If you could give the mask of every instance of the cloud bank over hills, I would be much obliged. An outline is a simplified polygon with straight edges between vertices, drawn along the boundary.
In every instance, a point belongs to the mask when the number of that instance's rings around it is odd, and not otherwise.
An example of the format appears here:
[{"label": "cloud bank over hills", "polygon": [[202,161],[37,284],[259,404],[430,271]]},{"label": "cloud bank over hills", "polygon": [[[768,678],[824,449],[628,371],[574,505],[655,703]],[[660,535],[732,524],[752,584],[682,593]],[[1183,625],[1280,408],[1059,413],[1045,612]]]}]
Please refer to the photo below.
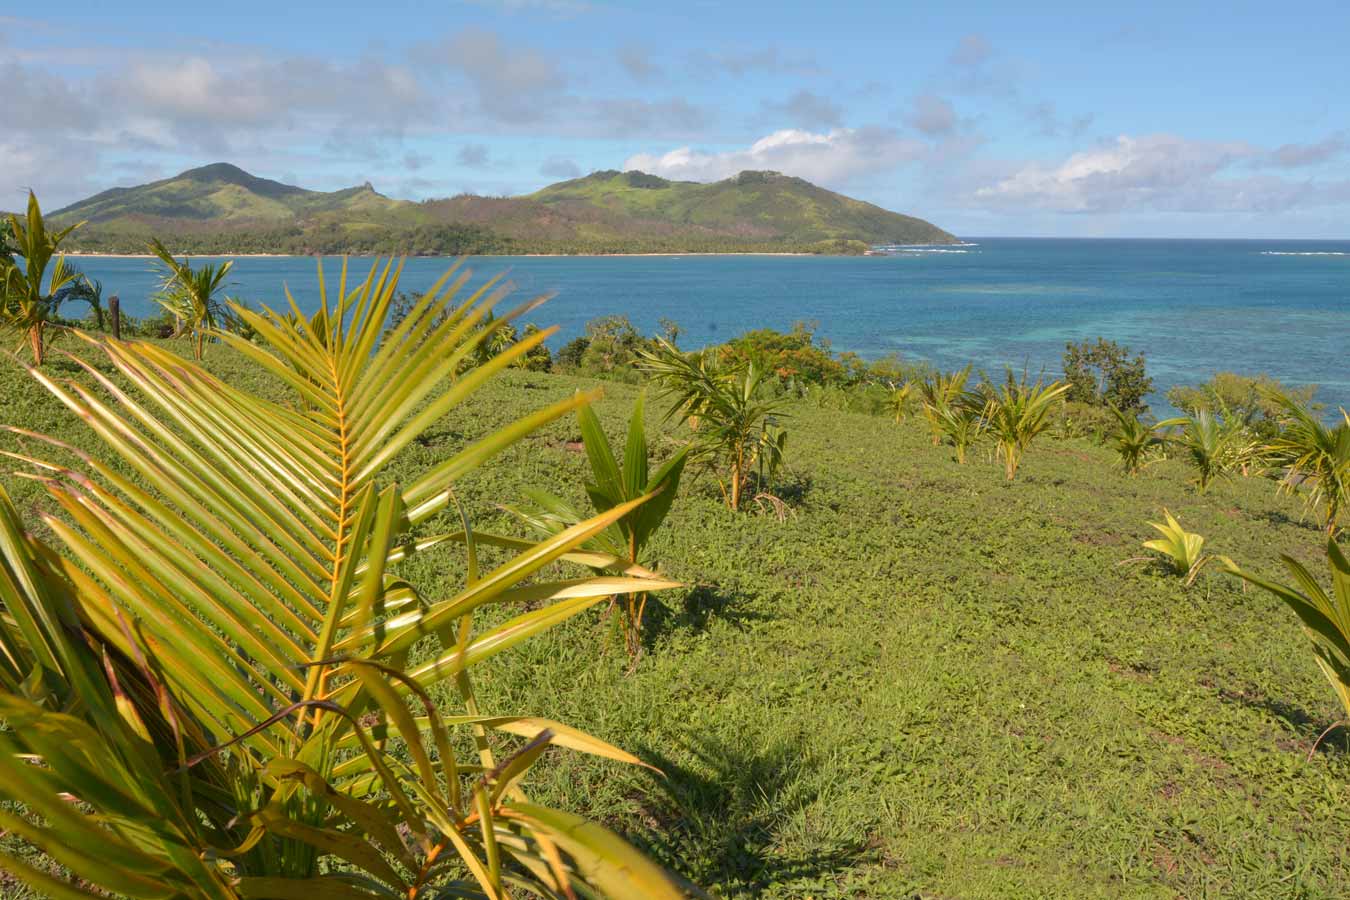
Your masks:
[{"label": "cloud bank over hills", "polygon": [[[424,199],[466,192],[509,196],[601,168],[638,169],[675,180],[716,181],[750,168],[782,171],[886,206],[918,210],[965,233],[1225,233],[1240,229],[1309,234],[1336,227],[1350,209],[1349,144],[1334,92],[1297,70],[1304,92],[1281,108],[1264,93],[1216,97],[1199,61],[1190,82],[1130,68],[1138,60],[1180,52],[1163,37],[1096,13],[1073,25],[1076,44],[1044,43],[1063,35],[953,22],[905,36],[855,29],[847,42],[829,19],[780,9],[770,26],[747,10],[726,11],[717,29],[700,28],[697,15],[615,10],[588,3],[512,1],[473,4],[463,15],[426,13],[403,42],[363,36],[359,22],[329,23],[315,41],[282,33],[266,41],[213,37],[209,22],[161,32],[134,17],[108,30],[52,20],[0,17],[0,77],[7,86],[0,131],[0,206],[13,207],[28,186],[56,206],[111,185],[143,183],[213,159],[227,158],[272,177],[330,189],[370,180],[394,195]],[[1133,97],[1118,86],[1133,77]]]}]

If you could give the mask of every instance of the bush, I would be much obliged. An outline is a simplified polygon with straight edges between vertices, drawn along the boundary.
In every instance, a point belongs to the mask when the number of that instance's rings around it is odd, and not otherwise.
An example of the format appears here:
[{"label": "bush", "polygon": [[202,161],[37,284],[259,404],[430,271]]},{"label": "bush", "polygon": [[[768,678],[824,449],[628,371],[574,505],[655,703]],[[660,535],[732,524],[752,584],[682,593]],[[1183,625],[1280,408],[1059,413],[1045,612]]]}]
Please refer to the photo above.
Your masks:
[{"label": "bush", "polygon": [[554,361],[560,372],[568,373],[578,373],[590,341],[586,336],[579,336],[563,346],[556,355]]},{"label": "bush", "polygon": [[[514,364],[518,367],[528,371],[545,372],[551,371],[553,364],[553,356],[545,344],[540,343],[534,346]],[[527,340],[539,333],[540,329],[533,322],[525,325],[520,339]]]},{"label": "bush", "polygon": [[1265,374],[1246,376],[1231,372],[1219,372],[1210,381],[1194,386],[1176,386],[1166,392],[1166,399],[1176,408],[1192,415],[1202,411],[1240,419],[1260,437],[1272,438],[1279,434],[1285,407],[1276,397],[1286,397],[1298,405],[1319,408],[1313,402],[1316,386],[1290,387]]},{"label": "bush", "polygon": [[1073,401],[1066,401],[1062,406],[1060,421],[1060,436],[1065,438],[1088,437],[1098,441],[1104,441],[1113,428],[1116,421],[1112,414],[1112,407]]},{"label": "bush", "polygon": [[816,342],[814,323],[798,322],[786,333],[767,328],[750,331],[728,342],[724,347],[729,360],[753,363],[759,371],[783,379],[795,379],[805,383],[819,385],[856,381],[859,365],[849,364],[834,357],[827,341]]},{"label": "bush", "polygon": [[1099,337],[1096,342],[1067,343],[1063,361],[1065,377],[1068,387],[1066,400],[1098,407],[1112,406],[1126,413],[1139,413],[1148,409],[1144,397],[1153,390],[1152,380],[1147,376],[1145,359],[1141,353],[1131,358],[1129,348]]},{"label": "bush", "polygon": [[639,352],[651,346],[651,342],[640,335],[626,315],[612,315],[587,322],[584,342],[576,349],[569,345],[563,349],[569,360],[576,355],[577,362],[569,370],[581,375],[637,383],[641,378],[638,368]]}]

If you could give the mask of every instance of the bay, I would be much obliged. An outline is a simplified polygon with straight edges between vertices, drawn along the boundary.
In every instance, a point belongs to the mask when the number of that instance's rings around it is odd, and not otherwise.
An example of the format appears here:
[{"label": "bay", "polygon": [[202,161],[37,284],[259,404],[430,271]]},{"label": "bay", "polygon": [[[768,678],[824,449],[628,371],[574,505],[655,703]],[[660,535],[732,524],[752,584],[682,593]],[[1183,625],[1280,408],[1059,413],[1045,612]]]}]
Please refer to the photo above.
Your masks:
[{"label": "bay", "polygon": [[[1217,371],[1264,372],[1290,384],[1319,384],[1319,401],[1350,407],[1350,242],[972,238],[969,246],[902,250],[890,256],[854,257],[740,256],[497,257],[470,259],[476,279],[506,272],[522,298],[546,292],[557,296],[531,316],[539,325],[559,324],[554,348],[583,332],[586,321],[603,315],[626,314],[643,333],[655,333],[662,318],[678,322],[687,348],[718,342],[755,327],[788,328],[797,321],[812,322],[837,351],[853,351],[870,360],[893,352],[950,369],[970,362],[991,372],[1006,366],[1057,376],[1065,342],[1106,337],[1144,353],[1159,395],[1172,385],[1201,382]],[[244,257],[237,260],[228,291],[252,303],[285,309],[284,286],[307,311],[317,304],[316,259],[305,257]],[[156,277],[151,259],[82,256],[73,260],[82,271],[103,283],[105,297],[118,293],[128,315],[151,315]],[[447,268],[447,259],[411,258],[405,264],[402,285],[411,292],[427,288]],[[322,260],[330,286],[336,283],[340,259]],[[351,259],[352,272],[366,273],[372,260]]]}]

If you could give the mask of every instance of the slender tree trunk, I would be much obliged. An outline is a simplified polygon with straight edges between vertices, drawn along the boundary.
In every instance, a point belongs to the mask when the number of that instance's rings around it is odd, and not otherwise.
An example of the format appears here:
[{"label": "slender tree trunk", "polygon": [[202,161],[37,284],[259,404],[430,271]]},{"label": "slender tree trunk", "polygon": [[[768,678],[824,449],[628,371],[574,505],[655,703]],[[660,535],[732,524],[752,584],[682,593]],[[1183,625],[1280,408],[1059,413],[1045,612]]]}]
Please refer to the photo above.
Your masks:
[{"label": "slender tree trunk", "polygon": [[44,360],[44,322],[39,322],[29,327],[28,337],[34,361],[34,365],[38,367],[42,367]]},{"label": "slender tree trunk", "polygon": [[742,486],[744,475],[743,471],[744,455],[743,447],[737,446],[733,460],[731,479],[731,500],[730,504],[733,511],[739,511]]},{"label": "slender tree trunk", "polygon": [[[646,602],[646,592],[635,594],[630,594],[627,599],[628,611],[628,619],[625,637],[626,648],[630,659],[630,665],[635,665],[642,649],[641,640],[642,621]],[[634,530],[630,535],[629,543],[630,561],[636,565],[638,561],[637,534]]]},{"label": "slender tree trunk", "polygon": [[120,299],[116,294],[109,299],[108,308],[111,320],[111,328],[114,339],[121,340],[121,334]]}]

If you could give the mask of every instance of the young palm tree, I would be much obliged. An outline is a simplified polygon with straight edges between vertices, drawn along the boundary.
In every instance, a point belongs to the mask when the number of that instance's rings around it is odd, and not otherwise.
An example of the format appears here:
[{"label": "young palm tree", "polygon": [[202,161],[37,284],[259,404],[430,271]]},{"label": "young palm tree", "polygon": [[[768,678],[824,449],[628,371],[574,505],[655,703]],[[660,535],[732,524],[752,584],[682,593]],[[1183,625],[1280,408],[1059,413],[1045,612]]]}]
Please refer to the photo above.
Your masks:
[{"label": "young palm tree", "polygon": [[224,299],[221,295],[225,279],[232,268],[233,260],[217,264],[204,264],[194,270],[187,262],[178,262],[159,240],[155,239],[149,244],[153,253],[165,267],[157,302],[173,316],[176,322],[175,337],[190,334],[194,359],[201,361],[208,333],[224,322]]},{"label": "young palm tree", "polygon": [[784,406],[784,398],[768,398],[763,374],[752,362],[738,361],[725,366],[715,350],[686,355],[665,339],[657,337],[654,349],[638,351],[642,367],[673,401],[667,416],[678,416],[688,422],[695,435],[694,455],[710,458],[721,471],[719,478],[728,508],[740,510],[745,489],[760,460],[778,464],[787,434],[769,422]]},{"label": "young palm tree", "polygon": [[[646,550],[652,536],[665,518],[673,502],[688,455],[688,448],[682,448],[653,473],[649,473],[649,454],[644,425],[645,397],[640,393],[631,416],[622,461],[617,458],[594,411],[588,406],[578,410],[579,425],[593,480],[584,486],[594,512],[602,513],[620,505],[650,495],[652,499],[621,518],[584,545],[635,566],[653,568]],[[586,518],[568,501],[541,489],[526,492],[537,508],[531,511],[511,510],[544,535],[555,535]],[[635,663],[641,651],[641,627],[648,595],[644,592],[614,598],[613,606],[618,606],[625,645],[630,660]]]},{"label": "young palm tree", "polygon": [[1266,446],[1272,463],[1286,468],[1282,486],[1291,493],[1306,487],[1306,502],[1315,512],[1330,537],[1335,537],[1342,527],[1342,517],[1350,506],[1350,415],[1343,408],[1340,412],[1342,420],[1331,428],[1301,404],[1283,393],[1274,393],[1273,397],[1283,409],[1287,422],[1277,438]]},{"label": "young palm tree", "polygon": [[965,464],[968,449],[978,441],[988,428],[987,409],[982,398],[975,394],[963,394],[954,400],[936,408],[934,412],[937,425],[947,440],[954,448],[958,464]]},{"label": "young palm tree", "polygon": [[[5,238],[11,246],[0,258],[0,320],[5,325],[23,333],[36,365],[42,366],[45,355],[45,332],[49,320],[54,313],[53,297],[77,279],[77,274],[65,264],[64,256],[58,254],[59,244],[83,222],[55,231],[48,230],[37,199],[30,190],[25,218],[12,214],[8,218],[9,233]],[[19,256],[23,261],[22,267],[13,259]],[[49,263],[52,268],[48,279],[47,270]]]},{"label": "young palm tree", "polygon": [[1170,419],[1151,425],[1141,422],[1136,414],[1108,406],[1117,424],[1110,437],[1112,445],[1119,455],[1122,467],[1127,474],[1135,475],[1151,462],[1154,454],[1166,446],[1166,440],[1162,433],[1167,429],[1183,423],[1185,419]]},{"label": "young palm tree", "polygon": [[1040,380],[1030,384],[1025,374],[1019,379],[1015,379],[1010,369],[1003,382],[997,385],[986,379],[981,385],[981,391],[987,399],[987,411],[988,427],[995,440],[998,454],[1003,461],[1007,480],[1012,481],[1015,477],[1022,458],[1033,439],[1052,425],[1050,414],[1068,390],[1068,385],[1057,381],[1045,384]]},{"label": "young palm tree", "polygon": [[71,282],[52,295],[52,310],[55,315],[66,302],[75,301],[87,304],[94,315],[96,327],[100,332],[105,328],[105,313],[103,301],[103,286],[101,281],[90,279],[78,270],[68,266],[73,276]]},{"label": "young palm tree", "polygon": [[[452,374],[488,335],[482,323],[495,298],[460,301],[449,274],[420,300],[421,322],[450,313],[421,340],[408,340],[410,324],[380,344],[400,273],[388,264],[350,285],[344,267],[335,302],[323,290],[314,316],[235,311],[256,329],[261,345],[224,332],[217,336],[294,392],[288,403],[249,394],[155,344],[83,338],[115,373],[89,363],[80,379],[62,383],[35,369],[31,373],[103,441],[104,452],[89,455],[57,439],[23,433],[53,446],[54,459],[16,454],[47,487],[59,513],[45,517],[52,547],[27,530],[0,495],[0,718],[0,828],[69,870],[72,881],[57,881],[12,842],[0,848],[0,866],[45,896],[237,900],[248,897],[406,898],[540,896],[681,897],[677,883],[610,832],[573,815],[529,802],[520,779],[552,743],[633,763],[632,755],[553,721],[480,713],[470,677],[486,660],[612,596],[673,586],[643,569],[582,546],[645,502],[640,496],[537,543],[479,535],[460,507],[461,531],[442,534],[416,532],[454,502],[456,481],[530,432],[594,399],[580,394],[478,438],[416,476],[396,481],[388,466],[411,443],[551,331],[522,342],[455,381]],[[466,579],[426,594],[391,567],[428,548],[459,543],[466,549]],[[427,688],[447,682],[463,709],[444,717]],[[493,571],[480,571],[477,547],[487,542],[511,551]],[[486,604],[521,608],[514,618],[485,625],[475,613]],[[608,574],[552,575],[553,562],[576,563]],[[461,759],[454,730],[476,745],[473,760]]]},{"label": "young palm tree", "polygon": [[916,384],[912,381],[905,381],[897,385],[892,386],[886,400],[886,404],[893,416],[896,424],[901,423],[909,413]]},{"label": "young palm tree", "polygon": [[958,399],[965,390],[971,371],[972,366],[968,365],[964,368],[948,373],[933,371],[918,383],[923,413],[929,424],[933,445],[937,447],[941,442],[945,433],[940,421],[943,410]]},{"label": "young palm tree", "polygon": [[1198,493],[1204,493],[1216,479],[1227,476],[1250,464],[1256,457],[1257,448],[1241,420],[1234,416],[1218,416],[1206,409],[1200,409],[1193,416],[1175,420],[1181,427],[1180,435],[1172,439],[1196,470],[1196,485]]}]

